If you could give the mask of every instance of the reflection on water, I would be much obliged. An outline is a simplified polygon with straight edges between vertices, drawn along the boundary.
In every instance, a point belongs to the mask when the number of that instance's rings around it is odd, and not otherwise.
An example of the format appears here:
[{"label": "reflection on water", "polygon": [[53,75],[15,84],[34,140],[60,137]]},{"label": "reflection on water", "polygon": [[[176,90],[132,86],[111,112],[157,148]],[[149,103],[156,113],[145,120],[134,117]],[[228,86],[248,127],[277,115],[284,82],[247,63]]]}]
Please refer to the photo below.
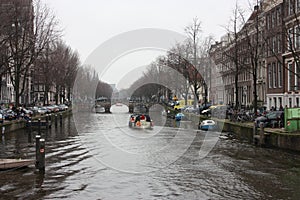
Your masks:
[{"label": "reflection on water", "polygon": [[[103,162],[103,158],[107,158],[109,151],[102,141],[108,139],[119,148],[134,154],[143,155],[134,160],[128,161],[126,157],[120,157],[118,163],[143,167],[148,168],[159,167],[157,161],[163,166],[169,159],[161,154],[159,158],[149,153],[163,148],[173,140],[178,132],[176,128],[168,128],[157,125],[153,131],[129,130],[128,125],[129,114],[119,109],[112,114],[102,114],[82,115],[77,127],[85,132],[77,133],[72,117],[64,119],[64,126],[54,126],[49,130],[43,130],[42,134],[46,141],[46,169],[45,174],[41,174],[32,166],[24,169],[4,171],[0,171],[0,185],[1,199],[51,199],[55,198],[78,199],[300,199],[300,155],[292,153],[271,149],[258,148],[248,144],[238,142],[234,140],[219,140],[213,150],[204,158],[200,160],[199,153],[207,132],[189,130],[178,133],[183,135],[182,140],[193,139],[186,152],[178,159],[168,165],[147,173],[136,174],[123,172],[109,167]],[[0,149],[0,158],[35,158],[35,148],[34,141],[36,132],[29,133],[26,129],[12,133],[6,134],[1,138]],[[156,124],[165,119],[153,116]],[[178,144],[179,150],[185,142],[181,140]]]}]

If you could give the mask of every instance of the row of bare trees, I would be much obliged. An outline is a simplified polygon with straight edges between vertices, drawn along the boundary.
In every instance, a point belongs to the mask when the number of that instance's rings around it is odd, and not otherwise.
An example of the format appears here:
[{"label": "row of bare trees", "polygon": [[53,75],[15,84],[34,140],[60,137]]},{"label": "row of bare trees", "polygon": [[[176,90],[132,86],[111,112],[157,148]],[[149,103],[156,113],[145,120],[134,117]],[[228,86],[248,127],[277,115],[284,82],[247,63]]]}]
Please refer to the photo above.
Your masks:
[{"label": "row of bare trees", "polygon": [[[43,104],[49,104],[50,100],[48,94],[51,90],[55,92],[55,102],[60,103],[71,99],[72,90],[75,79],[78,72],[90,81],[94,81],[93,77],[87,74],[91,73],[84,71],[88,69],[82,66],[80,60],[78,53],[65,43],[61,38],[62,31],[58,27],[58,22],[50,9],[39,0],[1,0],[0,5],[0,77],[7,75],[11,80],[15,95],[15,103],[17,107],[20,103],[20,98],[27,92],[29,87],[31,93],[40,92],[44,92]],[[96,79],[98,85],[98,93],[104,92],[100,88],[105,84]],[[30,89],[30,83],[34,84]],[[38,100],[35,96],[34,101]]]},{"label": "row of bare trees", "polygon": [[44,52],[36,61],[31,75],[36,85],[43,85],[44,99],[44,104],[50,104],[49,100],[48,95],[52,87],[56,89],[52,90],[55,91],[55,101],[57,105],[61,96],[63,99],[63,103],[66,99],[70,100],[73,86],[78,70],[80,66],[80,61],[79,56],[77,52],[72,50],[70,46],[67,46],[64,42],[60,41],[56,41],[47,45]]},{"label": "row of bare trees", "polygon": [[38,58],[43,55],[48,44],[59,36],[57,29],[57,22],[49,9],[39,1],[32,2],[28,0],[27,1],[13,0],[4,0],[1,4],[0,19],[1,17],[0,36],[1,61],[0,65],[1,69],[1,76],[8,73],[14,89],[16,101],[18,107],[20,98],[28,86],[29,80],[33,66],[34,66]]},{"label": "row of bare trees", "polygon": [[185,30],[187,38],[184,42],[178,43],[173,47],[167,51],[166,55],[158,57],[153,63],[149,65],[147,70],[142,77],[135,82],[129,89],[131,94],[135,97],[144,97],[148,99],[160,97],[167,94],[169,99],[171,95],[180,95],[184,97],[186,101],[191,90],[195,99],[195,105],[198,103],[201,93],[204,97],[203,102],[207,104],[208,98],[208,86],[210,77],[209,70],[209,62],[208,51],[213,40],[212,36],[204,38],[203,39],[200,20],[198,18],[194,18],[191,24],[186,27]]},{"label": "row of bare trees", "polygon": [[99,80],[98,74],[97,73],[95,69],[94,69],[90,66],[83,66],[78,69],[77,75],[75,80],[76,82],[73,90],[74,94],[73,94],[76,100],[82,102],[88,102],[93,103],[95,99],[99,98],[100,97],[105,97],[109,99],[111,99],[113,93],[113,89],[109,84]]}]

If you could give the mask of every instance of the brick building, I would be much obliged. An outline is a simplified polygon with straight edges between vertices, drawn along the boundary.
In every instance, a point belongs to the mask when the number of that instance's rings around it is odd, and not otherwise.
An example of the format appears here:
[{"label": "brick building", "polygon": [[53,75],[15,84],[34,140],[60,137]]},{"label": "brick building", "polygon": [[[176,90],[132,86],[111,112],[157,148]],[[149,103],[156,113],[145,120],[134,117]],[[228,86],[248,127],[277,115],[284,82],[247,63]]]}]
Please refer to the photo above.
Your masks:
[{"label": "brick building", "polygon": [[[223,38],[220,43],[222,43],[219,48],[214,48],[214,53],[222,54],[222,59],[214,59],[215,67],[222,68],[221,72],[225,87],[224,103],[231,104],[235,98],[234,75],[232,71],[232,61],[229,56],[237,49],[238,65],[239,69],[238,78],[239,101],[243,105],[251,105],[253,98],[253,81],[252,71],[247,70],[254,67],[253,63],[257,64],[257,78],[256,82],[257,88],[258,102],[260,106],[266,106],[268,110],[273,107],[277,108],[281,107],[299,107],[300,91],[300,65],[299,61],[300,51],[300,0],[264,0],[257,6],[243,27],[238,33],[238,39],[232,44],[232,36],[226,36],[227,40]],[[252,49],[254,42],[257,45],[255,49],[258,53],[254,62],[253,57]]]}]

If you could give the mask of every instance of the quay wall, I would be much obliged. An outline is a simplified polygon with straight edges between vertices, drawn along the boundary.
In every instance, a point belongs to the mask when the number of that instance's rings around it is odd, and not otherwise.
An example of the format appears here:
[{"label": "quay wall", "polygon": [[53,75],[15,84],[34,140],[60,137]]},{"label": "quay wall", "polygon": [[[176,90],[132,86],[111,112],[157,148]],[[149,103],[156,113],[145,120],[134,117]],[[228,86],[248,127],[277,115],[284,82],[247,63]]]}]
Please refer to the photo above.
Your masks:
[{"label": "quay wall", "polygon": [[[267,147],[278,148],[295,151],[300,152],[300,131],[291,133],[284,130],[280,128],[265,128],[264,131],[265,138],[264,141],[264,146]],[[253,123],[237,123],[222,119],[212,119],[217,122],[218,126],[222,132],[229,132],[233,134],[235,138],[239,140],[246,141],[250,143],[255,143],[254,133],[259,134],[260,129],[255,129]],[[201,116],[189,113],[185,113],[186,118],[191,121],[197,127],[200,121],[205,120],[205,118]]]},{"label": "quay wall", "polygon": [[[10,121],[5,121],[4,123],[0,123],[0,131],[3,130],[3,126],[5,131],[6,132],[11,132],[22,129],[26,128],[26,121],[24,120],[14,120]],[[51,115],[52,123],[53,123],[55,115],[57,114],[58,116],[58,121],[61,113],[63,118],[71,114],[72,114],[72,110],[70,108],[69,110],[57,113],[52,113]],[[32,121],[38,120],[39,119],[44,120],[46,119],[46,115],[40,115],[32,117]]]}]

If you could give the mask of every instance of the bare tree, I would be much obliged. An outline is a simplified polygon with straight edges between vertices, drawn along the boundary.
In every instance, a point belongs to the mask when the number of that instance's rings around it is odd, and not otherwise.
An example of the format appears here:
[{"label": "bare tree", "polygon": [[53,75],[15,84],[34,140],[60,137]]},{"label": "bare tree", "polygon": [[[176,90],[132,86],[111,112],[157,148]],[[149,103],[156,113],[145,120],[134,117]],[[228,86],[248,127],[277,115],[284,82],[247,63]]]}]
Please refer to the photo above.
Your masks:
[{"label": "bare tree", "polygon": [[41,4],[38,0],[31,4],[31,1],[26,1],[12,0],[5,9],[4,18],[4,25],[5,29],[4,36],[4,46],[7,47],[7,52],[9,55],[4,62],[7,67],[14,89],[16,101],[15,103],[17,107],[20,101],[20,97],[28,86],[30,72],[34,63],[39,56],[44,53],[45,48],[57,33],[55,28],[57,23],[54,17],[46,6]]},{"label": "bare tree", "polygon": [[244,24],[242,21],[241,15],[240,15],[242,12],[239,7],[237,2],[233,11],[233,18],[229,21],[231,21],[229,27],[225,28],[227,29],[227,40],[226,42],[228,43],[224,49],[223,54],[223,58],[222,63],[223,61],[224,69],[227,69],[226,70],[225,74],[223,71],[223,76],[232,75],[233,73],[234,77],[234,81],[235,99],[235,108],[238,108],[240,106],[239,97],[239,89],[238,91],[239,83],[239,74],[243,71],[242,67],[244,64],[245,60],[240,57],[239,50],[241,48],[240,43],[241,45],[239,31]]},{"label": "bare tree", "polygon": [[108,84],[104,82],[100,81],[99,81],[97,86],[96,93],[96,99],[100,97],[105,97],[109,99],[111,99],[113,91],[112,87]]},{"label": "bare tree", "polygon": [[[195,19],[194,17],[192,24],[191,24],[185,28],[185,31],[187,35],[192,48],[192,63],[195,69],[193,74],[192,75],[193,77],[190,76],[191,79],[190,82],[192,85],[194,93],[195,99],[194,103],[198,102],[199,98],[199,94],[198,91],[203,85],[206,89],[207,87],[206,85],[202,80],[202,82],[200,81],[199,83],[198,71],[199,67],[198,60],[198,48],[200,37],[201,36],[200,33],[202,32],[201,28],[201,24],[200,20],[196,17]],[[207,92],[205,95],[205,99],[204,100],[206,105],[207,99]]]}]

